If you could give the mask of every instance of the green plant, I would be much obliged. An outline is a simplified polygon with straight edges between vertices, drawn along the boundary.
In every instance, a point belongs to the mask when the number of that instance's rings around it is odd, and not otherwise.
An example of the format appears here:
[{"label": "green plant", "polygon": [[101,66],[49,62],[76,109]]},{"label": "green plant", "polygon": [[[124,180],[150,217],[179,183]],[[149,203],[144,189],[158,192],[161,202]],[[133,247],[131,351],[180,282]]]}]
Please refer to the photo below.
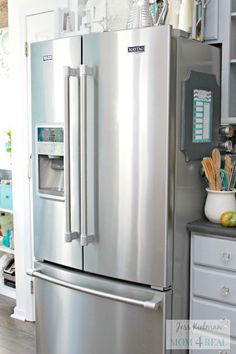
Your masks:
[{"label": "green plant", "polygon": [[9,130],[6,132],[7,138],[8,139],[5,145],[6,147],[6,151],[9,153],[13,152],[12,151],[12,134],[11,130]]}]

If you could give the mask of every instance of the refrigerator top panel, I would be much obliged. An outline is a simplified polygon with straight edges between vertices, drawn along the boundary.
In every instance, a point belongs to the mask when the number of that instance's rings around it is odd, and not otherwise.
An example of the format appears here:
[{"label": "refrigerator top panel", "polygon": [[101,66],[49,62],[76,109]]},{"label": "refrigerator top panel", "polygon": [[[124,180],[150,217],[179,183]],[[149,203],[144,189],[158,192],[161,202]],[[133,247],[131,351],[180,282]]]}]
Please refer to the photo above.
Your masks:
[{"label": "refrigerator top panel", "polygon": [[[32,150],[33,172],[32,180],[33,188],[33,214],[34,254],[36,258],[82,270],[82,248],[78,239],[66,243],[65,233],[66,229],[66,213],[67,209],[65,201],[65,174],[66,170],[65,147],[70,145],[70,189],[71,229],[79,234],[80,230],[79,157],[79,79],[72,76],[69,81],[69,91],[66,95],[65,66],[79,68],[81,61],[81,36],[63,39],[34,43],[31,47],[31,75],[32,83],[31,87],[32,97]],[[67,99],[70,110],[70,124],[69,128],[70,142],[66,141],[65,128],[65,116]]]},{"label": "refrigerator top panel", "polygon": [[169,139],[170,130],[175,128],[170,118],[170,100],[176,97],[170,97],[170,83],[175,86],[175,76],[171,77],[171,31],[169,26],[87,35],[83,37],[83,63],[88,66],[94,68],[94,77],[87,77],[87,152],[88,226],[89,234],[95,235],[95,241],[84,248],[84,270],[89,272],[163,288],[170,286],[172,279],[172,205],[173,199],[171,179],[173,178],[174,154],[174,141]]}]

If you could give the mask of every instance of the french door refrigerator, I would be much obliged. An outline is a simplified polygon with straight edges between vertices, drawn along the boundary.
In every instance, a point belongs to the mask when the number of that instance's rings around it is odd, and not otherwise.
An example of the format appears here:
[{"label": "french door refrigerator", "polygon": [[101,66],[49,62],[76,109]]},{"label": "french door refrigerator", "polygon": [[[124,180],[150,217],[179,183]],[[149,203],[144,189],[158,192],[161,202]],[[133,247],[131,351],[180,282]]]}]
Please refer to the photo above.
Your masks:
[{"label": "french door refrigerator", "polygon": [[203,195],[198,174],[199,162],[186,163],[183,153],[179,150],[180,133],[181,80],[186,76],[190,67],[215,75],[219,69],[219,59],[218,50],[174,35],[169,26],[114,32],[97,33],[32,44],[31,64],[32,74],[33,200],[35,269],[30,274],[35,277],[37,345],[37,354],[167,354],[165,343],[166,320],[174,318],[188,318],[188,237],[185,230],[186,222],[201,215]]}]

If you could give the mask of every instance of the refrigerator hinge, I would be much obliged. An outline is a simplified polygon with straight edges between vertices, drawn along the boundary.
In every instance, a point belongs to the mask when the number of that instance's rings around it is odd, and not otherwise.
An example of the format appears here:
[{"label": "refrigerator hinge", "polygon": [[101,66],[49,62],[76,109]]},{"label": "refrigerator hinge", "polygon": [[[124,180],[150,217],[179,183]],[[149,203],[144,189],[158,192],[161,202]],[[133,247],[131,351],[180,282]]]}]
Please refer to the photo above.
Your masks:
[{"label": "refrigerator hinge", "polygon": [[29,52],[28,49],[28,42],[25,42],[24,49],[25,57],[28,57]]},{"label": "refrigerator hinge", "polygon": [[80,242],[81,246],[88,246],[88,244],[94,242],[95,240],[95,236],[93,235],[81,235],[80,238]]},{"label": "refrigerator hinge", "polygon": [[32,280],[30,280],[30,290],[31,294],[34,294],[34,281]]},{"label": "refrigerator hinge", "polygon": [[32,155],[30,155],[28,161],[28,179],[31,179],[32,177]]}]

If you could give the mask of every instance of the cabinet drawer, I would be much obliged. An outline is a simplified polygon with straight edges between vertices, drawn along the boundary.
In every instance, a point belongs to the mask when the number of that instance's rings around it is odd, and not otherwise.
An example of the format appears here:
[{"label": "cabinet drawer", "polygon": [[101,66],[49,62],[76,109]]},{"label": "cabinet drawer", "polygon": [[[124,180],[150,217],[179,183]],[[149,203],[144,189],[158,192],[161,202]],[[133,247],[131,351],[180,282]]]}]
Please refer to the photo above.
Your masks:
[{"label": "cabinet drawer", "polygon": [[10,185],[0,185],[0,208],[3,209],[12,210],[12,186]]},{"label": "cabinet drawer", "polygon": [[193,249],[192,255],[193,259],[192,262],[196,264],[204,265],[218,268],[236,271],[236,240],[220,239],[209,237],[205,237],[194,235],[192,240],[194,241],[192,245]]},{"label": "cabinet drawer", "polygon": [[224,271],[217,271],[208,269],[204,269],[197,267],[193,267],[192,278],[192,295],[200,296],[201,297],[211,299],[222,302],[236,305],[236,276],[232,273],[228,273]]},{"label": "cabinet drawer", "polygon": [[222,304],[221,303],[217,303],[203,299],[198,298],[194,298],[192,299],[191,308],[191,319],[196,320],[229,320],[230,322],[230,333],[231,337],[236,337],[236,307],[231,306]]}]

